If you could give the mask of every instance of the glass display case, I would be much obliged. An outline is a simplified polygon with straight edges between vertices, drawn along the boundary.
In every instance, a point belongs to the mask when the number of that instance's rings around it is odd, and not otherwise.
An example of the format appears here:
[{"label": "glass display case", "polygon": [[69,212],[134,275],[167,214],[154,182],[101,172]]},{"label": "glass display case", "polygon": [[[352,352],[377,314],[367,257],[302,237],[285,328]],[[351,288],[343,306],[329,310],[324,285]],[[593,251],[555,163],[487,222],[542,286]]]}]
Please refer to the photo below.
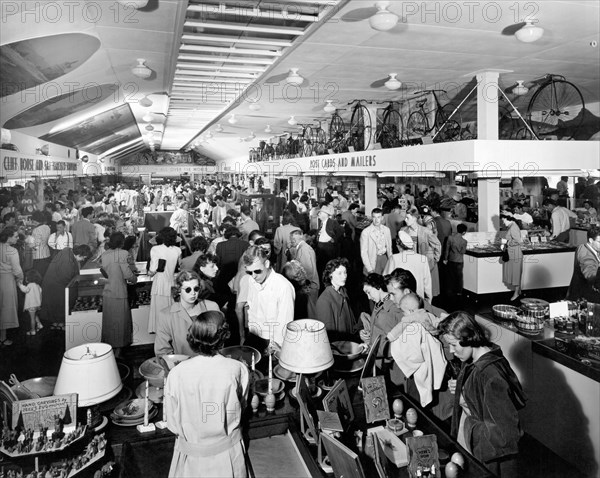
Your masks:
[{"label": "glass display case", "polygon": [[[65,341],[67,350],[81,344],[93,342],[101,342],[102,332],[102,294],[106,280],[98,269],[88,271],[73,278],[65,289]],[[152,280],[146,273],[146,262],[136,262],[138,282],[128,286],[129,302],[132,314],[133,328],[133,345],[140,345],[154,342],[154,334],[148,334],[148,325]]]}]

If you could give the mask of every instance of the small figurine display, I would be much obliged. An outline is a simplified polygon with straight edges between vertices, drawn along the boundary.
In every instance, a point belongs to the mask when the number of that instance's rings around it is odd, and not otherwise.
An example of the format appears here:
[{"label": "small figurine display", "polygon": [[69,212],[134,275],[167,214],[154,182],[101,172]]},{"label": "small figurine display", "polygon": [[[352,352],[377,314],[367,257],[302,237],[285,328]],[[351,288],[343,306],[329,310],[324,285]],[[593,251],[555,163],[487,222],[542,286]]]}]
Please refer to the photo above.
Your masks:
[{"label": "small figurine display", "polygon": [[[95,436],[86,447],[82,454],[74,458],[56,463],[49,466],[45,466],[40,470],[36,471],[32,471],[26,474],[21,470],[14,470],[0,471],[0,478],[67,478],[76,475],[77,472],[92,462],[95,459],[102,457],[107,446],[107,441],[104,434]],[[114,462],[108,462],[93,474],[94,478],[101,478],[110,476],[114,466]]]},{"label": "small figurine display", "polygon": [[55,420],[55,430],[48,437],[48,429],[40,426],[37,438],[35,438],[35,434],[33,429],[20,429],[10,430],[6,425],[2,430],[0,437],[0,450],[11,456],[50,452],[65,448],[67,446],[84,435],[86,427],[80,424],[77,428],[67,434],[63,431],[63,426],[62,419],[56,415]]}]

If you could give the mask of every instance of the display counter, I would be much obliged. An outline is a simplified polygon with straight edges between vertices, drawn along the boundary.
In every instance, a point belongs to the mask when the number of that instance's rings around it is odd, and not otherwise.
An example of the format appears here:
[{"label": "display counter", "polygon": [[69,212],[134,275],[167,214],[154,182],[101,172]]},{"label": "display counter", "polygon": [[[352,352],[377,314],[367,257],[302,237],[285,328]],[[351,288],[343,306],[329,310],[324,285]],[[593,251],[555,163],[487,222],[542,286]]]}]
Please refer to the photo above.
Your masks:
[{"label": "display counter", "polygon": [[488,330],[492,341],[500,346],[505,356],[518,377],[528,397],[527,405],[520,413],[522,424],[525,431],[562,458],[573,465],[582,472],[581,476],[596,476],[600,469],[600,417],[599,413],[600,395],[599,368],[597,364],[587,365],[573,357],[559,351],[553,346],[555,338],[554,328],[547,325],[541,333],[534,336],[525,335],[505,322],[497,322],[488,316],[476,315],[478,322]]},{"label": "display counter", "polygon": [[[523,245],[523,252],[524,256],[523,263],[522,290],[529,290],[560,287],[568,287],[573,273],[575,247],[564,243],[549,242],[545,243]],[[464,289],[474,294],[485,294],[511,291],[502,281],[502,269],[501,250],[499,244],[493,244],[469,248],[464,257]]]},{"label": "display counter", "polygon": [[[72,279],[65,289],[65,349],[92,342],[100,342],[102,335],[102,293],[106,279],[100,274],[99,269],[88,269],[85,274],[81,274]],[[133,338],[132,345],[154,343],[154,334],[148,334],[148,325],[150,305],[150,295],[152,279],[145,273],[146,262],[139,262],[135,264],[138,270],[137,283],[129,286],[129,300],[131,308],[133,327]]]}]

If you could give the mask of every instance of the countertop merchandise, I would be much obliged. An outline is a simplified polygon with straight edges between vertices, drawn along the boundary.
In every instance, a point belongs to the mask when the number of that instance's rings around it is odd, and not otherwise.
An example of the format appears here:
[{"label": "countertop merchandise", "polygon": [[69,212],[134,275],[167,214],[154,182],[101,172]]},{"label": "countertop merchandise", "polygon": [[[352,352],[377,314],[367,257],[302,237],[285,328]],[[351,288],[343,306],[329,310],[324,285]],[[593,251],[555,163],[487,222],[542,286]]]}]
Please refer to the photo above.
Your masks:
[{"label": "countertop merchandise", "polygon": [[600,383],[600,360],[596,360],[581,356],[574,347],[568,346],[579,334],[563,334],[554,330],[552,319],[546,319],[544,328],[539,334],[535,335],[526,334],[518,330],[511,321],[503,321],[499,320],[491,313],[481,313],[480,315],[504,328],[513,332],[527,339],[531,342],[532,351],[563,365],[599,383]]},{"label": "countertop merchandise", "polygon": [[[576,251],[576,247],[569,244],[553,241],[535,243],[527,242],[522,245],[523,254],[526,255]],[[500,257],[502,252],[501,245],[500,243],[492,243],[492,244],[470,247],[465,254],[475,257]]]}]

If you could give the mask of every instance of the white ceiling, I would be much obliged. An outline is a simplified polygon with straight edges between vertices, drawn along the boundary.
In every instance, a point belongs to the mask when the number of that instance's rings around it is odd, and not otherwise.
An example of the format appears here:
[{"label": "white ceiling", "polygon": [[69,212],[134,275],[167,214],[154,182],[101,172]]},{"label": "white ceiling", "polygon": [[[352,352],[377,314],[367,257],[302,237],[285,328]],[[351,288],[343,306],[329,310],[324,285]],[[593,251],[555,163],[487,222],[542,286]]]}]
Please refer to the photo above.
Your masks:
[{"label": "white ceiling", "polygon": [[[102,45],[87,61],[54,81],[67,93],[69,81],[82,86],[90,83],[119,85],[119,93],[70,116],[36,126],[21,128],[22,132],[36,136],[62,129],[65,124],[84,120],[93,112],[128,102],[142,133],[146,124],[142,118],[149,109],[155,114],[154,128],[165,133],[157,136],[162,149],[180,149],[191,146],[200,134],[212,130],[214,138],[200,144],[197,151],[216,160],[247,157],[248,148],[271,135],[262,132],[268,123],[276,133],[290,130],[287,120],[294,114],[301,124],[328,118],[322,109],[327,98],[344,109],[349,101],[359,98],[380,101],[400,100],[409,97],[414,90],[436,85],[455,92],[470,79],[469,74],[482,69],[513,70],[501,76],[501,84],[506,87],[518,80],[530,80],[547,73],[562,74],[581,89],[587,104],[600,100],[600,49],[590,45],[600,41],[600,1],[415,2],[393,1],[390,10],[401,16],[400,24],[388,33],[370,29],[367,16],[372,13],[373,1],[343,1],[333,10],[326,9],[327,2],[297,0],[283,3],[297,8],[287,12],[288,18],[295,12],[320,15],[318,23],[285,22],[246,15],[233,21],[230,16],[211,15],[207,21],[239,25],[282,25],[286,28],[300,27],[305,33],[290,47],[269,47],[283,54],[253,82],[247,94],[261,105],[260,111],[251,111],[247,100],[229,104],[208,93],[183,112],[173,84],[182,33],[194,33],[202,44],[202,35],[213,35],[214,29],[185,27],[187,1],[150,0],[148,6],[138,11],[125,8],[112,1],[92,2],[82,1],[73,9],[71,19],[66,5],[58,21],[51,11],[41,12],[37,19],[23,14],[24,10],[33,11],[43,2],[12,2],[0,0],[4,17],[0,31],[0,48],[21,40],[65,33],[81,32],[97,37]],[[57,94],[42,91],[43,85],[37,88],[4,96],[1,100],[0,124]],[[502,34],[503,30],[529,16],[533,16],[545,30],[544,38],[534,43],[520,43],[514,36]],[[268,79],[284,77],[290,68],[297,68],[306,80],[300,89],[286,85],[285,81],[270,85]],[[405,87],[395,92],[370,85],[395,71]],[[140,80],[130,73],[136,58],[144,58],[154,73],[149,80]],[[297,35],[220,31],[216,34],[245,38],[255,36],[293,40]],[[102,5],[100,21],[92,22],[83,13],[89,4]],[[233,7],[256,6],[273,9],[275,4],[255,0],[229,2]],[[137,103],[145,95],[149,95],[155,104],[146,110]],[[240,142],[237,138],[248,137],[252,131],[258,137],[252,142]],[[146,147],[140,137],[127,151]],[[234,112],[239,121],[233,128],[226,120]],[[234,42],[215,42],[214,45],[245,47]],[[224,133],[213,132],[217,122],[223,126]],[[216,3],[193,1],[195,6]]]}]

